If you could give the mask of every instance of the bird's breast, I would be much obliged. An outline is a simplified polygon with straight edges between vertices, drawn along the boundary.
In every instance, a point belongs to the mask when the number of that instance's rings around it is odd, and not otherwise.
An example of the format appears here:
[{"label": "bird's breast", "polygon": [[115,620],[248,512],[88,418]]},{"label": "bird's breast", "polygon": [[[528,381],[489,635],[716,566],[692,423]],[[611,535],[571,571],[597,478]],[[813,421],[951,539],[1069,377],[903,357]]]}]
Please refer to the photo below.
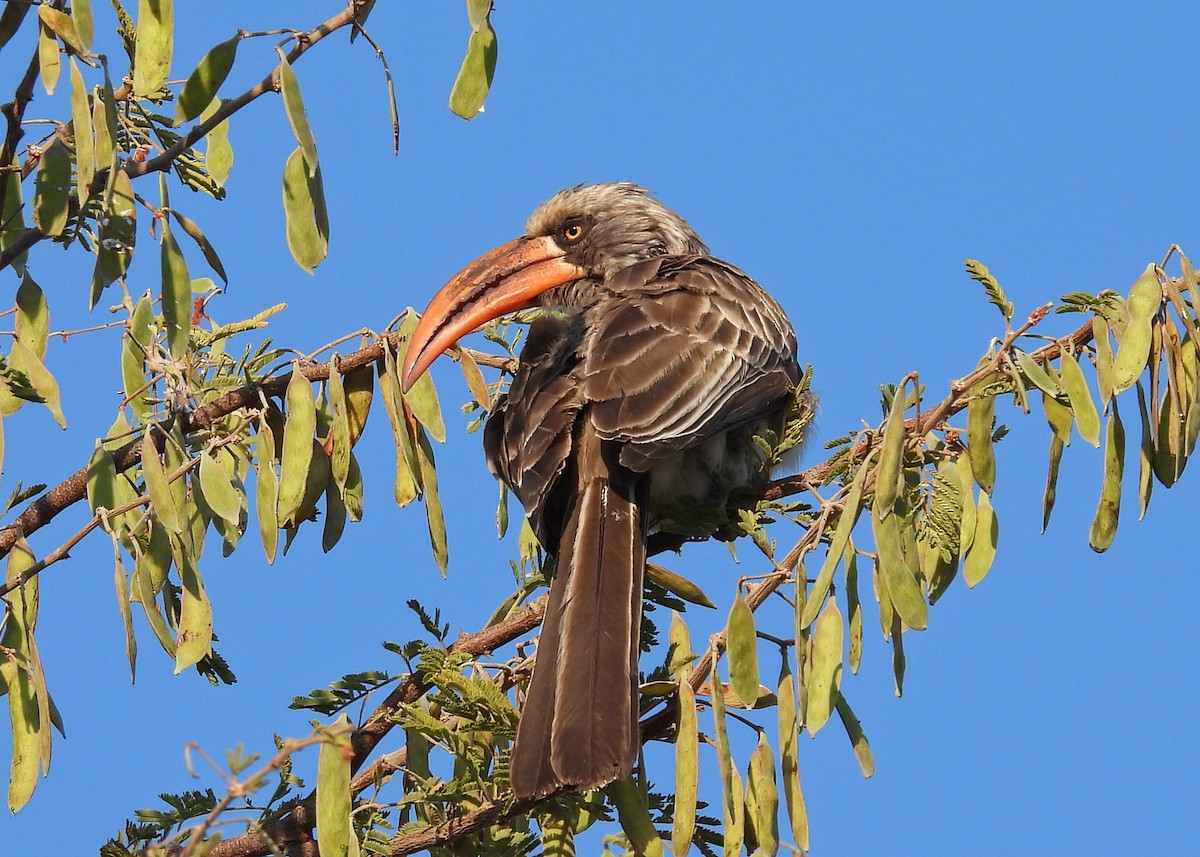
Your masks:
[{"label": "bird's breast", "polygon": [[778,429],[778,420],[765,418],[710,437],[663,460],[650,471],[650,510],[649,521],[651,528],[688,535],[708,535],[716,524],[724,524],[729,504],[751,497],[770,475],[765,455],[752,438],[771,429]]}]

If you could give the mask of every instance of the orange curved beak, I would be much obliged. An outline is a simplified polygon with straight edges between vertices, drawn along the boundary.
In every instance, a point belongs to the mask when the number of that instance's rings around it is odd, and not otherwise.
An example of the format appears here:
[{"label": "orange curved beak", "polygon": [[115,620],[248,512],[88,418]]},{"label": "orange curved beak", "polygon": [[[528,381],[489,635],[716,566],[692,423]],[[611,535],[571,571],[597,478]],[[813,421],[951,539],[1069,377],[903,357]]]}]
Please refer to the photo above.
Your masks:
[{"label": "orange curved beak", "polygon": [[468,265],[438,291],[429,304],[413,332],[403,364],[401,376],[402,387],[406,391],[436,358],[460,338],[497,317],[535,305],[537,297],[548,289],[587,276],[583,269],[564,259],[564,251],[548,237],[521,237],[500,246]]}]

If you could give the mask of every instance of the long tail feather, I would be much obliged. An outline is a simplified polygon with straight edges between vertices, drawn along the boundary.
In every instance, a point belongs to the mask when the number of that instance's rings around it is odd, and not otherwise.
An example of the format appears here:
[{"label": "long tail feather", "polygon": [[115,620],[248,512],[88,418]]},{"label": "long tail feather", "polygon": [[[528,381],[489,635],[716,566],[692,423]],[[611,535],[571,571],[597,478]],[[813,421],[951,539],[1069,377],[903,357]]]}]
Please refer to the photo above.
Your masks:
[{"label": "long tail feather", "polygon": [[586,429],[579,441],[576,462],[578,490],[555,551],[556,567],[532,681],[520,719],[511,765],[511,784],[518,797],[539,797],[561,787],[592,788],[629,774],[638,754],[637,668],[645,559],[644,484],[617,465],[611,469],[603,459],[601,441]]}]

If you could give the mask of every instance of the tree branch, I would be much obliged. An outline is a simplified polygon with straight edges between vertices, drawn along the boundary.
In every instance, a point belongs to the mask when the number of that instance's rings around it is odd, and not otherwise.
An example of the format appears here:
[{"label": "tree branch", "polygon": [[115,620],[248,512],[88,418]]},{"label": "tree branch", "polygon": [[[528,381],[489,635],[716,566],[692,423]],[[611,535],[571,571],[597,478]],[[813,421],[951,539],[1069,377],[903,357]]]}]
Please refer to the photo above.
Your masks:
[{"label": "tree branch", "polygon": [[[28,504],[15,521],[0,528],[0,558],[8,554],[17,538],[18,530],[26,536],[45,526],[63,511],[86,497],[87,470],[86,465]],[[185,434],[210,427],[221,419],[242,408],[258,405],[261,395],[273,397],[283,395],[292,373],[288,373],[244,386],[228,392],[191,412],[161,423],[163,430],[170,430],[174,419],[182,419],[182,429]],[[384,339],[394,348],[399,340],[396,333],[381,336],[380,341],[338,358],[342,373],[382,360]],[[137,438],[111,453],[118,473],[128,470],[140,462],[142,438]],[[314,363],[301,369],[303,377],[313,382],[325,380],[329,377],[329,363]]]},{"label": "tree branch", "polygon": [[[1005,338],[1003,345],[992,360],[957,380],[951,382],[949,394],[932,409],[906,421],[906,431],[910,437],[921,437],[967,407],[972,386],[983,378],[997,371],[1005,353],[1017,338],[1040,320],[1031,315],[1031,320]],[[843,464],[841,455],[828,461],[791,476],[771,481],[764,493],[764,499],[773,500],[799,493],[808,485],[824,484],[833,472]],[[1087,321],[1072,332],[1030,353],[1031,357],[1040,364],[1056,358],[1063,352],[1063,343],[1069,343],[1075,351],[1090,343],[1093,337],[1091,322]],[[879,446],[883,438],[873,436],[863,439],[850,450],[851,461],[860,461],[870,450]]]},{"label": "tree branch", "polygon": [[[0,105],[0,114],[4,115],[7,125],[3,147],[0,151],[0,167],[7,167],[15,162],[15,155],[18,144],[24,133],[22,123],[27,105],[32,100],[34,84],[40,67],[38,53],[36,48],[25,73],[14,93],[13,101]],[[0,200],[7,199],[7,184],[13,173],[6,169],[0,177]]]}]

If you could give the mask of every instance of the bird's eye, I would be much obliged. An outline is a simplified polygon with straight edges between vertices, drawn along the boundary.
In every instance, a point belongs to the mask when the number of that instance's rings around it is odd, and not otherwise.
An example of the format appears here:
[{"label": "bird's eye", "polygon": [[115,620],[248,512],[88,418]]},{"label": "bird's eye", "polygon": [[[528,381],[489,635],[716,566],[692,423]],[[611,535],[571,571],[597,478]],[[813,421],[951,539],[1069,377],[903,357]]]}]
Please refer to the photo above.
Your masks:
[{"label": "bird's eye", "polygon": [[567,244],[573,244],[577,243],[583,238],[585,230],[583,224],[578,222],[572,222],[564,225],[560,230],[559,234],[563,242]]}]

